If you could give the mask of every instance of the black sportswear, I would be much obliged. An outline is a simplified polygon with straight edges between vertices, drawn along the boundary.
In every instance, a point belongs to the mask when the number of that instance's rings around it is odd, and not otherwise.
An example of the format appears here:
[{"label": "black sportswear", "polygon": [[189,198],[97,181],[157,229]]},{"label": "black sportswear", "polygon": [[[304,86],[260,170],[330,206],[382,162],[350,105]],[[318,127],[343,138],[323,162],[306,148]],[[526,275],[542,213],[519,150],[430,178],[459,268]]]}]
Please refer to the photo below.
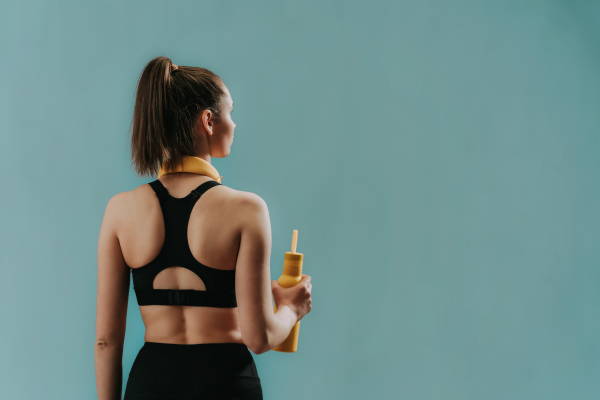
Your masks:
[{"label": "black sportswear", "polygon": [[[189,218],[193,207],[205,191],[221,183],[211,180],[203,183],[183,198],[176,198],[170,195],[159,179],[149,183],[155,192],[159,200],[165,228],[165,239],[161,250],[157,257],[147,264],[138,268],[131,268],[134,290],[139,305],[183,305],[228,308],[237,307],[235,291],[235,270],[222,270],[206,266],[195,259],[189,247],[187,233]],[[153,289],[153,280],[162,270],[174,266],[179,266],[189,269],[201,278],[207,290],[181,289]]]},{"label": "black sportswear", "polygon": [[124,400],[184,400],[199,399],[262,400],[263,396],[261,382],[252,355],[247,347],[241,343],[173,344],[169,343],[145,342],[136,357],[129,374],[125,390]]}]

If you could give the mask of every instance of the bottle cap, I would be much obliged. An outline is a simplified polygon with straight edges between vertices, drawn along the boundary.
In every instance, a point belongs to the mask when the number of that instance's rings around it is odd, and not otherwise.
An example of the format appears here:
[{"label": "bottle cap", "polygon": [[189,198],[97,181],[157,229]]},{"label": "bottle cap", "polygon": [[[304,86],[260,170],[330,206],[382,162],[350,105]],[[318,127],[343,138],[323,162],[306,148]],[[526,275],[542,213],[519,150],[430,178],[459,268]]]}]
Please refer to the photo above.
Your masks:
[{"label": "bottle cap", "polygon": [[285,252],[284,255],[284,261],[285,265],[291,267],[300,268],[302,267],[303,259],[303,253],[291,252]]}]

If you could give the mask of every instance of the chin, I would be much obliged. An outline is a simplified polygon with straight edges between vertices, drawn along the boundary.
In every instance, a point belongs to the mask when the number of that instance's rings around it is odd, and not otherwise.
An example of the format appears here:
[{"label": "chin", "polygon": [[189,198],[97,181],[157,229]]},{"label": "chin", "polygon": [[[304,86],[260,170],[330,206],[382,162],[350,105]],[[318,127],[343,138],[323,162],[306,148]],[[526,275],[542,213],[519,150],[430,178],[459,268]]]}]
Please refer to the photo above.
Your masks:
[{"label": "chin", "polygon": [[218,152],[216,152],[213,154],[211,154],[211,157],[216,158],[223,158],[227,157],[230,153],[231,152],[230,147],[223,147],[225,148],[221,148]]},{"label": "chin", "polygon": [[225,149],[220,158],[224,158],[228,156],[231,152],[230,148],[226,149]]}]

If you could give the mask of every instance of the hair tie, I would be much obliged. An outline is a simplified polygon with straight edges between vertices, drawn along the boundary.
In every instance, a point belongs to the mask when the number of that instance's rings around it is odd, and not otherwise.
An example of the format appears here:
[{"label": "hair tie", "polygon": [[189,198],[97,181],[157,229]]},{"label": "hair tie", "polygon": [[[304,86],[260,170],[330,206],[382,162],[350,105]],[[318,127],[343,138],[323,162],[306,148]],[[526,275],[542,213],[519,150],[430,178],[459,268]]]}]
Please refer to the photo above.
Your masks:
[{"label": "hair tie", "polygon": [[178,66],[174,64],[172,64],[172,69],[173,71],[178,69]]}]

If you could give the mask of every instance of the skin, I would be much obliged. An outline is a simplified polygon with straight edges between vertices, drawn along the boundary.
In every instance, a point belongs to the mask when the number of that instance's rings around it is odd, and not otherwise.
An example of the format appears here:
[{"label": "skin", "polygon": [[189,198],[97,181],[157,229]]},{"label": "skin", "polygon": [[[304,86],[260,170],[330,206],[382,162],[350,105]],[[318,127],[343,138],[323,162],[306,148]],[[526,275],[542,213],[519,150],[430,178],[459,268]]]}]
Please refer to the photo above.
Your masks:
[{"label": "skin", "polygon": [[[130,269],[144,266],[158,255],[164,240],[164,225],[159,203],[153,190],[147,183],[132,190],[116,194],[108,202],[100,230],[98,246],[98,282],[95,357],[97,385],[99,400],[120,399],[122,384],[122,356],[130,281]],[[240,228],[239,201],[247,194],[224,186],[217,186],[204,193],[192,210],[188,228],[189,249],[197,260],[209,267],[230,270],[235,269],[240,240]],[[238,308],[223,308],[149,305],[139,307],[145,329],[144,341],[185,344],[227,342],[244,343],[240,330]],[[213,113],[206,109],[198,118],[195,132],[198,136],[198,150],[196,155],[210,163],[212,157],[222,158],[229,155],[236,125],[231,118],[233,103],[229,90],[223,86],[225,93],[220,121],[216,121]],[[176,266],[159,272],[153,283],[154,288],[190,289],[205,290],[203,281],[190,270]],[[213,178],[191,173],[174,173],[162,176],[160,180],[173,197],[184,197],[201,184]],[[270,254],[270,247],[263,252]]]}]

